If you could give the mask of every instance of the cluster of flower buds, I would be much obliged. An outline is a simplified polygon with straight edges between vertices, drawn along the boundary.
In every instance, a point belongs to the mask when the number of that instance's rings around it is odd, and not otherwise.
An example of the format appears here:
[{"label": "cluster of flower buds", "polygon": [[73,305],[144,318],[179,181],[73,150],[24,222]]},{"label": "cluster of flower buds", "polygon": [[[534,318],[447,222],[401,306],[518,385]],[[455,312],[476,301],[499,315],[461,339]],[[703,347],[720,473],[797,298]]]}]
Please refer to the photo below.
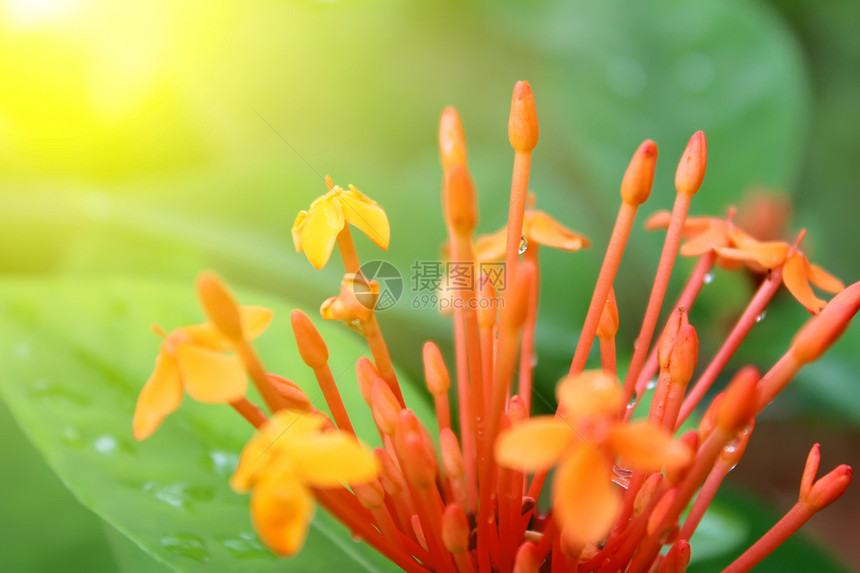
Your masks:
[{"label": "cluster of flower buds", "polygon": [[[442,198],[450,260],[462,262],[505,260],[505,282],[482,275],[476,286],[452,291],[455,365],[451,373],[437,344],[427,341],[423,349],[425,381],[436,411],[436,421],[421,420],[407,406],[376,316],[379,286],[363,276],[350,233],[350,223],[386,249],[390,232],[384,210],[352,186],[345,190],[326,179],[330,190],[299,215],[292,231],[296,247],[318,269],[326,264],[336,244],[346,272],[339,293],[322,303],[322,319],[341,321],[365,336],[370,354],[356,362],[356,382],[378,430],[373,451],[356,435],[348,411],[363,405],[344,404],[329,366],[329,349],[310,317],[296,309],[290,318],[301,358],[314,374],[328,411],[317,410],[297,383],[267,372],[251,344],[272,318],[266,309],[240,306],[217,276],[204,272],[196,285],[208,323],[179,329],[165,336],[153,375],[140,394],[134,421],[135,437],[143,440],[180,404],[184,390],[203,403],[227,403],[259,430],[244,449],[231,483],[238,492],[251,492],[251,513],[260,538],[275,552],[286,557],[300,550],[317,501],[351,530],[405,571],[471,572],[614,571],[677,573],[685,570],[692,556],[690,540],[725,477],[740,462],[755,428],[755,419],[804,365],[818,358],[839,337],[860,306],[860,282],[846,288],[798,249],[804,233],[793,244],[758,240],[735,225],[733,209],[725,219],[687,216],[706,175],[707,143],[702,131],[692,135],[677,167],[675,206],[650,218],[646,226],[668,230],[630,361],[619,368],[616,341],[620,321],[613,285],[638,209],[651,195],[658,153],[656,144],[648,139],[637,149],[621,182],[621,204],[566,377],[557,385],[555,414],[531,416],[534,392],[540,245],[574,251],[589,246],[588,240],[536,209],[528,188],[531,159],[539,134],[534,98],[528,83],[518,82],[514,90],[508,129],[514,160],[507,227],[487,237],[474,237],[478,223],[477,192],[468,168],[464,129],[454,108],[444,110],[438,135],[443,169]],[[814,315],[799,331],[781,359],[763,375],[753,366],[742,367],[708,405],[702,401],[782,284]],[[717,266],[762,274],[758,289],[715,355],[701,363],[697,333],[691,322],[697,297]],[[751,569],[815,513],[841,496],[851,479],[851,469],[843,464],[816,481],[820,450],[814,445],[802,477],[799,500],[783,519],[727,569],[733,572]],[[678,253],[698,259],[657,340],[655,334]],[[255,383],[269,413],[244,398],[248,377]],[[681,426],[700,405],[704,410],[698,428],[679,433]],[[595,338],[599,340],[600,362],[586,371]],[[633,418],[648,388],[653,388],[648,411]],[[829,303],[817,297],[810,284],[838,294]],[[501,305],[474,304],[501,297]],[[553,467],[550,488],[543,487]]]}]

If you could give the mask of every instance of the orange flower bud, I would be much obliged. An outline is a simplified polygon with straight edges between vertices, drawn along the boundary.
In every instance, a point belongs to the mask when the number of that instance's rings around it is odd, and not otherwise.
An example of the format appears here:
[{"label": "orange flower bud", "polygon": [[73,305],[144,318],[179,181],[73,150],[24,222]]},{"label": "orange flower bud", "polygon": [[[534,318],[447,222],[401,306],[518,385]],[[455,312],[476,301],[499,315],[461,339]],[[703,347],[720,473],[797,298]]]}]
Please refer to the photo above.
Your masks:
[{"label": "orange flower bud", "polygon": [[496,292],[490,280],[482,280],[478,299],[482,302],[478,306],[477,312],[479,328],[482,330],[489,330],[493,328],[495,324],[497,315],[496,300]]},{"label": "orange flower bud", "polygon": [[428,488],[434,486],[437,464],[436,457],[431,444],[426,437],[426,432],[420,422],[411,410],[403,409],[398,417],[394,437],[394,446],[403,471],[410,483],[419,488]]},{"label": "orange flower bud", "polygon": [[717,415],[716,422],[718,427],[727,434],[733,435],[740,431],[748,424],[755,414],[757,402],[756,398],[757,384],[760,378],[760,373],[755,367],[746,366],[737,373],[730,383],[721,402]]},{"label": "orange flower bud", "polygon": [[539,131],[534,96],[527,81],[519,81],[515,86],[512,99],[508,130],[510,143],[516,152],[530,152],[537,146]]},{"label": "orange flower bud", "polygon": [[388,452],[383,448],[375,448],[374,453],[377,460],[380,471],[379,479],[384,489],[389,496],[396,497],[402,492],[405,487],[405,482],[399,468],[394,460]]},{"label": "orange flower bud", "polygon": [[842,495],[852,480],[853,472],[852,467],[842,464],[816,481],[815,479],[820,463],[820,445],[816,443],[811,449],[807,459],[801,483],[799,500],[812,507],[815,511],[819,511],[832,503]]},{"label": "orange flower bud", "polygon": [[443,169],[447,171],[454,165],[460,165],[465,166],[467,157],[464,131],[459,114],[453,107],[446,107],[443,112],[440,122],[439,135],[439,143]]},{"label": "orange flower bud", "polygon": [[420,546],[426,550],[428,549],[426,538],[421,525],[419,516],[416,514],[411,517],[411,524],[417,540]]},{"label": "orange flower bud", "polygon": [[698,427],[698,431],[700,442],[704,441],[710,434],[716,426],[717,413],[719,410],[725,396],[725,391],[724,391],[717,394],[711,402],[702,418],[701,419]]},{"label": "orange flower bud", "polygon": [[371,390],[373,382],[377,379],[381,377],[378,371],[372,362],[366,356],[361,356],[356,363],[356,373],[358,384],[362,397],[367,405],[371,407]]},{"label": "orange flower bud", "polygon": [[510,426],[515,426],[529,419],[528,409],[524,401],[520,395],[516,394],[510,398],[508,406],[507,415],[510,421]]},{"label": "orange flower bud", "polygon": [[431,394],[435,396],[447,395],[450,385],[450,379],[449,374],[440,350],[437,345],[429,341],[423,345],[423,355],[424,369],[426,384]]},{"label": "orange flower bud", "polygon": [[850,321],[860,308],[860,281],[851,285],[835,296],[818,315],[813,317],[807,321],[794,338],[792,348],[793,354],[797,360],[803,364],[811,362],[819,358],[842,334]]},{"label": "orange flower bud", "polygon": [[609,340],[615,337],[619,327],[619,318],[616,300],[613,287],[611,287],[599,321],[596,333],[599,338],[603,340]]},{"label": "orange flower bud", "polygon": [[300,310],[296,309],[291,312],[291,322],[298,349],[302,359],[310,368],[319,368],[325,366],[329,356],[327,347],[322,337],[308,316]]},{"label": "orange flower bud", "polygon": [[707,162],[707,144],[704,132],[698,131],[691,137],[679,163],[675,179],[675,185],[678,192],[690,195],[695,194],[699,189],[704,179]]},{"label": "orange flower bud", "polygon": [[445,174],[443,196],[444,211],[447,224],[458,235],[468,235],[472,233],[478,222],[478,215],[476,205],[476,192],[470,175],[465,166],[454,164]]},{"label": "orange flower bud", "polygon": [[720,455],[720,461],[732,469],[738,464],[744,453],[749,442],[755,423],[753,419],[750,424],[741,431],[736,438],[728,443],[723,449]]},{"label": "orange flower bud", "polygon": [[536,545],[529,541],[522,543],[517,551],[513,569],[513,573],[539,573],[542,562],[542,559],[539,558]]},{"label": "orange flower bud", "polygon": [[461,452],[456,434],[449,428],[444,428],[440,433],[440,446],[442,465],[446,476],[452,479],[460,479],[465,474],[463,456]]},{"label": "orange flower bud", "polygon": [[695,329],[689,324],[686,309],[679,307],[670,317],[658,344],[658,359],[661,369],[668,370],[672,383],[686,386],[694,372],[698,356],[698,341]]},{"label": "orange flower bud", "polygon": [[658,570],[658,573],[685,573],[691,557],[691,549],[688,540],[681,539],[674,544],[664,558]]},{"label": "orange flower bud", "polygon": [[453,554],[461,553],[469,550],[469,542],[470,528],[466,514],[462,507],[456,504],[450,504],[445,508],[442,518],[442,537],[443,543],[446,549]]},{"label": "orange flower bud", "polygon": [[238,306],[233,295],[218,275],[209,271],[204,271],[198,275],[196,282],[197,293],[207,317],[218,329],[224,336],[234,341],[240,341],[244,338],[242,324]]},{"label": "orange flower bud", "polygon": [[632,157],[621,183],[621,194],[623,201],[629,205],[636,206],[643,204],[651,194],[658,153],[657,145],[649,139],[642,143]]},{"label": "orange flower bud", "polygon": [[397,422],[401,408],[400,404],[388,385],[381,378],[374,381],[371,386],[371,407],[374,420],[381,431],[385,434],[390,435],[394,435]]},{"label": "orange flower bud", "polygon": [[266,376],[270,384],[274,389],[285,401],[284,409],[306,412],[313,410],[313,406],[307,396],[298,385],[278,375],[269,373]]},{"label": "orange flower bud", "polygon": [[[662,496],[655,506],[648,520],[647,527],[647,532],[649,536],[653,536],[657,531],[666,516],[678,493],[678,489],[670,489]],[[669,531],[674,524],[669,524],[665,531]],[[662,536],[664,531],[659,532]]]},{"label": "orange flower bud", "polygon": [[384,502],[385,493],[384,489],[379,480],[375,479],[365,483],[351,486],[354,493],[362,505],[366,508],[372,510],[381,507]]},{"label": "orange flower bud", "polygon": [[663,475],[658,472],[650,474],[637,493],[634,502],[634,515],[641,515],[645,510],[652,500],[654,494],[663,482]]}]

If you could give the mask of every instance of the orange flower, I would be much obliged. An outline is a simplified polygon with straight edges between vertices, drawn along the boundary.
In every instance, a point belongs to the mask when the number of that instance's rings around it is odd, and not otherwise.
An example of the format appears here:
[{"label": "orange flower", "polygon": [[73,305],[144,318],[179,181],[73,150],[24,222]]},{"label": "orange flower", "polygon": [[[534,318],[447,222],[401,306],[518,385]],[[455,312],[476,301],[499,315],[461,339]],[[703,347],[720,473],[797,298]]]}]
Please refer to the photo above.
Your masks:
[{"label": "orange flower", "polygon": [[331,424],[320,414],[283,410],[276,413],[255,435],[243,449],[237,469],[231,479],[231,487],[239,493],[252,492],[251,511],[255,527],[262,540],[280,556],[294,555],[303,545],[315,509],[311,487],[327,488],[339,487],[346,483],[355,484],[367,483],[379,474],[374,454],[352,437],[333,429],[325,429]]},{"label": "orange flower", "polygon": [[503,466],[526,472],[544,471],[554,464],[558,466],[553,485],[554,496],[554,513],[568,540],[575,544],[595,543],[605,536],[616,519],[621,506],[620,496],[612,484],[612,463],[617,456],[624,466],[647,471],[678,468],[689,462],[691,453],[687,446],[673,439],[667,431],[647,421],[624,423],[614,419],[622,400],[622,392],[617,379],[605,371],[590,371],[579,376],[564,379],[556,388],[561,414],[557,416],[538,416],[515,426],[500,435],[495,450],[497,461]]},{"label": "orange flower", "polygon": [[[811,263],[806,255],[794,245],[778,241],[760,242],[735,227],[730,233],[733,242],[738,248],[716,248],[720,257],[743,262],[755,272],[765,272],[781,266],[783,271],[782,277],[783,282],[792,295],[813,314],[817,314],[828,304],[816,296],[811,287],[810,283],[828,292],[837,293],[844,289],[844,283],[818,266]],[[798,244],[804,234],[802,232]]]},{"label": "orange flower", "polygon": [[[210,404],[229,403],[244,396],[248,384],[244,365],[238,356],[226,353],[232,348],[231,342],[211,322],[177,329],[165,336],[158,327],[156,331],[163,339],[154,371],[139,395],[133,419],[133,435],[138,440],[143,440],[155,432],[166,416],[178,408],[182,400],[184,389],[190,397],[200,402]],[[248,340],[258,337],[267,327],[272,317],[272,310],[260,307],[241,307],[240,311],[242,327]]]},{"label": "orange flower", "polygon": [[[733,246],[731,232],[735,227],[731,220],[734,213],[730,213],[727,219],[712,217],[691,217],[686,219],[682,233],[686,241],[680,248],[680,254],[689,257],[700,256],[719,248]],[[668,211],[663,210],[655,213],[649,217],[645,224],[646,230],[668,229],[672,214]],[[734,260],[718,257],[717,261],[723,268],[737,268],[741,265]]]},{"label": "orange flower", "polygon": [[[569,251],[575,251],[589,247],[591,243],[585,236],[575,232],[562,225],[545,212],[533,209],[534,195],[529,194],[529,207],[525,213],[522,232],[527,244],[538,244]],[[475,246],[475,258],[480,261],[491,261],[504,259],[505,255],[507,235],[506,227],[494,233],[478,237]]]}]

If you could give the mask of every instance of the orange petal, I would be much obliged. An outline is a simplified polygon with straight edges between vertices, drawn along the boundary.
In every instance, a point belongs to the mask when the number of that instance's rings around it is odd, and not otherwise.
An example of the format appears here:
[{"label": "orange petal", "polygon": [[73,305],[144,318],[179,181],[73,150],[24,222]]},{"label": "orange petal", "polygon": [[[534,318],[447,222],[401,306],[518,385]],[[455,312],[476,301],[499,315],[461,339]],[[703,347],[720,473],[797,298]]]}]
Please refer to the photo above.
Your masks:
[{"label": "orange petal", "polygon": [[506,251],[507,229],[504,228],[492,234],[479,236],[476,241],[474,249],[475,259],[481,261],[492,261],[504,259]]},{"label": "orange petal", "polygon": [[156,360],[156,365],[154,371],[142,389],[137,401],[132,424],[134,437],[138,440],[145,439],[154,433],[167,415],[175,411],[180,405],[183,395],[179,372],[175,360],[162,349]]},{"label": "orange petal", "polygon": [[664,209],[653,214],[646,220],[645,225],[646,230],[668,229],[671,219],[671,212]]},{"label": "orange petal", "polygon": [[554,514],[569,540],[577,544],[595,543],[605,537],[614,523],[621,508],[621,499],[613,487],[608,461],[601,458],[589,445],[581,445],[571,457],[560,466],[554,478],[553,487],[555,498],[553,505]]},{"label": "orange petal", "polygon": [[728,246],[728,239],[726,226],[715,223],[706,230],[698,234],[689,240],[681,247],[680,252],[681,255],[690,257],[704,254],[715,248]]},{"label": "orange petal", "polygon": [[550,416],[538,416],[505,431],[499,437],[495,445],[495,454],[497,462],[502,466],[525,472],[535,472],[547,469],[558,460],[568,446],[578,439],[572,427],[560,419]]},{"label": "orange petal", "polygon": [[740,248],[752,245],[757,245],[759,241],[735,225],[731,225],[728,232],[731,242],[735,247]]},{"label": "orange petal", "polygon": [[568,251],[575,251],[590,246],[590,241],[583,235],[577,233],[560,224],[546,213],[541,211],[531,211],[526,213],[525,230],[526,238],[539,244]]},{"label": "orange petal", "polygon": [[301,234],[301,245],[308,259],[316,269],[320,269],[327,263],[335,244],[336,238],[345,225],[345,220],[341,205],[338,201],[323,199],[311,209],[304,223]]},{"label": "orange petal", "polygon": [[826,302],[816,297],[809,283],[808,273],[809,263],[805,255],[800,253],[796,253],[788,259],[783,269],[783,281],[786,287],[799,302],[806,307],[809,312],[813,314],[817,314],[826,306]]},{"label": "orange petal", "polygon": [[229,403],[244,396],[247,386],[247,379],[244,366],[239,357],[220,353],[192,343],[177,344],[175,355],[183,385],[190,397],[200,402],[210,404]]},{"label": "orange petal", "polygon": [[669,432],[647,421],[644,420],[625,424],[616,424],[610,429],[608,441],[609,445],[621,458],[621,466],[628,467],[648,472],[664,469],[674,469],[685,465],[690,461],[692,454],[690,450],[684,443],[674,440]]},{"label": "orange petal", "polygon": [[761,242],[763,243],[748,244],[739,249],[717,248],[717,253],[724,258],[756,263],[765,269],[771,269],[776,268],[784,263],[790,250],[790,246],[782,242]]},{"label": "orange petal", "polygon": [[337,196],[342,208],[344,216],[348,222],[360,230],[382,249],[387,250],[390,239],[390,228],[386,213],[380,206],[359,191],[350,184],[348,192],[344,192]]},{"label": "orange petal", "polygon": [[304,543],[314,511],[314,504],[311,494],[306,487],[288,474],[280,473],[262,481],[252,495],[250,509],[254,526],[264,544],[277,554],[283,557],[295,555],[301,548]]},{"label": "orange petal", "polygon": [[622,392],[617,378],[609,373],[601,370],[594,370],[585,372],[577,376],[566,378],[559,383],[556,389],[556,393],[563,415],[567,418],[575,420],[584,417],[607,415],[616,413],[621,406]]},{"label": "orange petal", "polygon": [[808,276],[809,280],[812,284],[825,291],[833,293],[839,293],[845,288],[844,283],[837,278],[818,266],[810,263],[808,267]]},{"label": "orange petal", "polygon": [[331,431],[307,436],[300,440],[292,440],[287,451],[295,470],[297,478],[305,484],[317,487],[335,487],[344,484],[358,484],[365,483],[376,477],[379,473],[376,460],[371,450],[347,434],[336,431]]}]

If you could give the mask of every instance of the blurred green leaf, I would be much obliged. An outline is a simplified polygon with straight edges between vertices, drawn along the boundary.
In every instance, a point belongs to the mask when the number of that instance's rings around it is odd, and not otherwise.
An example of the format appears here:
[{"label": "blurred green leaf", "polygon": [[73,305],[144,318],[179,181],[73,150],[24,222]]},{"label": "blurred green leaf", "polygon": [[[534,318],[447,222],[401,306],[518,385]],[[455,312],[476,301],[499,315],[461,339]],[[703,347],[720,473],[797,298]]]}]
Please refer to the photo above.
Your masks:
[{"label": "blurred green leaf", "polygon": [[[0,338],[0,360],[5,366],[0,391],[22,428],[79,500],[162,562],[178,570],[275,570],[291,566],[299,570],[391,570],[391,565],[366,545],[353,543],[348,532],[323,511],[318,511],[305,550],[288,564],[279,561],[257,541],[250,523],[246,497],[233,493],[226,482],[252,429],[226,406],[206,407],[188,400],[151,439],[139,444],[132,439],[130,422],[136,396],[152,367],[159,342],[148,330],[154,320],[167,328],[201,321],[191,288],[115,281],[8,281],[0,286],[0,320],[5,325]],[[268,369],[287,375],[304,387],[318,406],[324,405],[311,373],[298,358],[284,304],[259,295],[242,296],[243,302],[266,305],[276,310],[276,321],[256,344]],[[354,362],[364,353],[361,344],[339,324],[320,326],[332,352],[330,364],[358,432],[371,442],[376,433],[371,416],[362,402],[354,377]],[[426,402],[406,385],[404,392],[410,405],[425,419],[430,415]]]}]

